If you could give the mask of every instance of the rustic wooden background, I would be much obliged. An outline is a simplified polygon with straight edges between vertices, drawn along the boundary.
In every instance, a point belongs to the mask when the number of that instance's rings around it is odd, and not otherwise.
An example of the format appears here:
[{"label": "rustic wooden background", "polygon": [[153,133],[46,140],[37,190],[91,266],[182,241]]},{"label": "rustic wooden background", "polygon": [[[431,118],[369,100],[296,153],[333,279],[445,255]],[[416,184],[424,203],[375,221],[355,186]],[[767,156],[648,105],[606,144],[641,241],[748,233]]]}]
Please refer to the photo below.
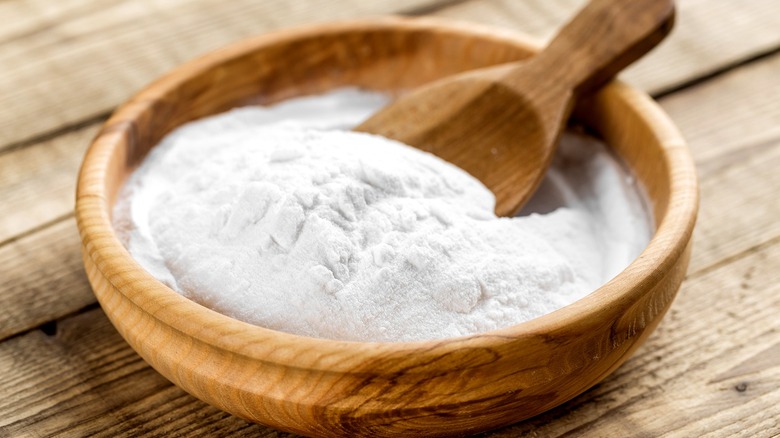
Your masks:
[{"label": "rustic wooden background", "polygon": [[[137,356],[114,330],[95,301],[83,273],[73,212],[76,171],[87,145],[114,107],[150,80],[183,61],[237,39],[284,26],[341,18],[384,14],[429,15],[487,23],[547,38],[584,0],[265,0],[145,0],[4,0],[0,2],[0,398],[0,436],[98,435],[229,436],[278,436],[284,434],[245,422],[208,406],[171,385]],[[780,436],[780,157],[780,0],[678,0],[678,26],[664,46],[625,73],[622,78],[652,93],[680,127],[690,144],[700,172],[702,203],[690,272],[672,309],[645,346],[604,382],[572,401],[541,416],[488,435],[494,437],[525,436]]]}]

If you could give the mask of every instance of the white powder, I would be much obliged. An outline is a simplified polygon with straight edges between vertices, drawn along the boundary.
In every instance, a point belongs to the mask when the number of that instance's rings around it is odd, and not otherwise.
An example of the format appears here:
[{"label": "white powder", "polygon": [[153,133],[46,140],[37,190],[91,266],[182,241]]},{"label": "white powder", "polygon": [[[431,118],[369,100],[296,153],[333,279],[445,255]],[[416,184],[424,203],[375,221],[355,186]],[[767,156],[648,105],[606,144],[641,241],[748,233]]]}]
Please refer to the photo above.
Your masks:
[{"label": "white powder", "polygon": [[164,139],[127,182],[115,209],[114,222],[124,242],[142,267],[185,296],[219,312],[250,323],[302,335],[355,341],[408,341],[458,336],[509,326],[550,312],[585,296],[624,268],[647,245],[650,229],[638,195],[615,160],[596,142],[584,137],[566,136],[555,166],[529,208],[546,213],[514,218],[496,218],[492,193],[467,173],[433,156],[385,138],[340,130],[356,124],[387,101],[383,95],[346,89],[321,96],[297,99],[269,108],[243,108],[185,125]]}]

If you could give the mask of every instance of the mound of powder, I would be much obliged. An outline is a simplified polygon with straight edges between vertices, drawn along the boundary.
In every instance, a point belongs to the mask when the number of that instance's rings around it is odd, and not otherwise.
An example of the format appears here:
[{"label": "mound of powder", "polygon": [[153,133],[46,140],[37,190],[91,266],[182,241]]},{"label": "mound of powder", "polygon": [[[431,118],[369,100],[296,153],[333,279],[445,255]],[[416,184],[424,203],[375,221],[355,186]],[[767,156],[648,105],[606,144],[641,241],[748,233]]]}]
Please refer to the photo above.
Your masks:
[{"label": "mound of powder", "polygon": [[582,297],[603,283],[604,259],[599,253],[603,246],[592,229],[592,218],[582,209],[558,208],[546,214],[514,218],[496,218],[492,193],[468,173],[432,155],[382,137],[322,128],[309,123],[263,123],[263,111],[243,109],[185,126],[167,137],[128,181],[115,210],[115,225],[133,255],[148,271],[185,296],[216,311],[253,324],[302,335],[355,341],[404,341],[453,337],[505,327],[551,312]]}]

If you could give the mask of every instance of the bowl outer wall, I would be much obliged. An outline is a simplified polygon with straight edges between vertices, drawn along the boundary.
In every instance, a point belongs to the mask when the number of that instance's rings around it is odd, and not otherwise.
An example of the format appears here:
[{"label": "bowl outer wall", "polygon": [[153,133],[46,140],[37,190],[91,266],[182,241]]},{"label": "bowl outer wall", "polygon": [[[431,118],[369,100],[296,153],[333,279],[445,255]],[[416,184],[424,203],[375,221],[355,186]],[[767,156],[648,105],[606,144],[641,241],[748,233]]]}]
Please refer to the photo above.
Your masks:
[{"label": "bowl outer wall", "polygon": [[[461,59],[441,61],[450,70],[512,60],[530,55],[536,47],[524,37],[483,27],[427,19],[389,18],[291,28],[243,41],[183,65],[146,88],[117,110],[95,139],[82,164],[77,195],[77,217],[85,266],[95,294],[117,330],[148,363],[183,389],[213,405],[244,418],[289,431],[310,435],[366,434],[379,435],[426,433],[440,435],[477,432],[501,426],[538,414],[573,397],[600,381],[627,358],[653,330],[671,303],[686,271],[698,199],[693,161],[677,129],[646,95],[624,84],[614,82],[578,110],[578,117],[598,132],[630,163],[653,201],[657,230],[646,250],[618,276],[588,296],[551,314],[508,328],[464,337],[434,341],[391,343],[361,343],[308,338],[257,327],[226,317],[181,297],[145,272],[131,257],[114,234],[109,217],[118,188],[145,152],[163,135],[181,123],[252,100],[264,103],[350,84],[388,90],[411,85],[437,76],[437,61],[426,60],[419,54],[431,49],[437,57],[452,56],[454,47]],[[264,96],[227,97],[214,105],[208,92],[192,89],[224,81],[248,53],[270,52],[273,56],[300,49],[300,40],[348,40],[347,49],[364,44],[391,60],[388,67],[415,72],[416,78],[407,84],[398,74],[374,84],[336,69],[297,87],[283,81]],[[347,71],[353,62],[340,46],[331,57]],[[413,65],[400,50],[411,43],[417,65]],[[396,41],[391,51],[374,47],[383,38]],[[184,96],[195,110],[183,109],[179,104]]]}]

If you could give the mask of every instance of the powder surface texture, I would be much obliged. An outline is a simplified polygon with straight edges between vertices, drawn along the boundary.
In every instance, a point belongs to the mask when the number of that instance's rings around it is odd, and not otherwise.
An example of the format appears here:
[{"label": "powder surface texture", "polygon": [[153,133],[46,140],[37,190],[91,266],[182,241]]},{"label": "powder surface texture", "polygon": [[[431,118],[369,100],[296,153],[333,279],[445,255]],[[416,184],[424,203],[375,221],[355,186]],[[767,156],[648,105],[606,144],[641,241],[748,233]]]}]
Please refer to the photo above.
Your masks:
[{"label": "powder surface texture", "polygon": [[[385,96],[348,89],[322,96],[297,99],[269,108],[243,108],[183,126],[164,139],[127,182],[115,208],[114,223],[129,251],[144,268],[181,294],[216,311],[253,324],[307,336],[359,341],[405,341],[454,337],[506,327],[551,312],[588,294],[625,267],[646,244],[649,228],[639,198],[616,163],[603,149],[593,155],[592,140],[572,136],[569,157],[589,164],[568,169],[590,183],[580,187],[555,182],[556,173],[552,171],[529,208],[542,212],[515,218],[496,218],[492,193],[468,173],[432,155],[381,137],[345,131],[385,102]],[[602,223],[594,212],[606,210],[625,217],[619,225]]]}]

